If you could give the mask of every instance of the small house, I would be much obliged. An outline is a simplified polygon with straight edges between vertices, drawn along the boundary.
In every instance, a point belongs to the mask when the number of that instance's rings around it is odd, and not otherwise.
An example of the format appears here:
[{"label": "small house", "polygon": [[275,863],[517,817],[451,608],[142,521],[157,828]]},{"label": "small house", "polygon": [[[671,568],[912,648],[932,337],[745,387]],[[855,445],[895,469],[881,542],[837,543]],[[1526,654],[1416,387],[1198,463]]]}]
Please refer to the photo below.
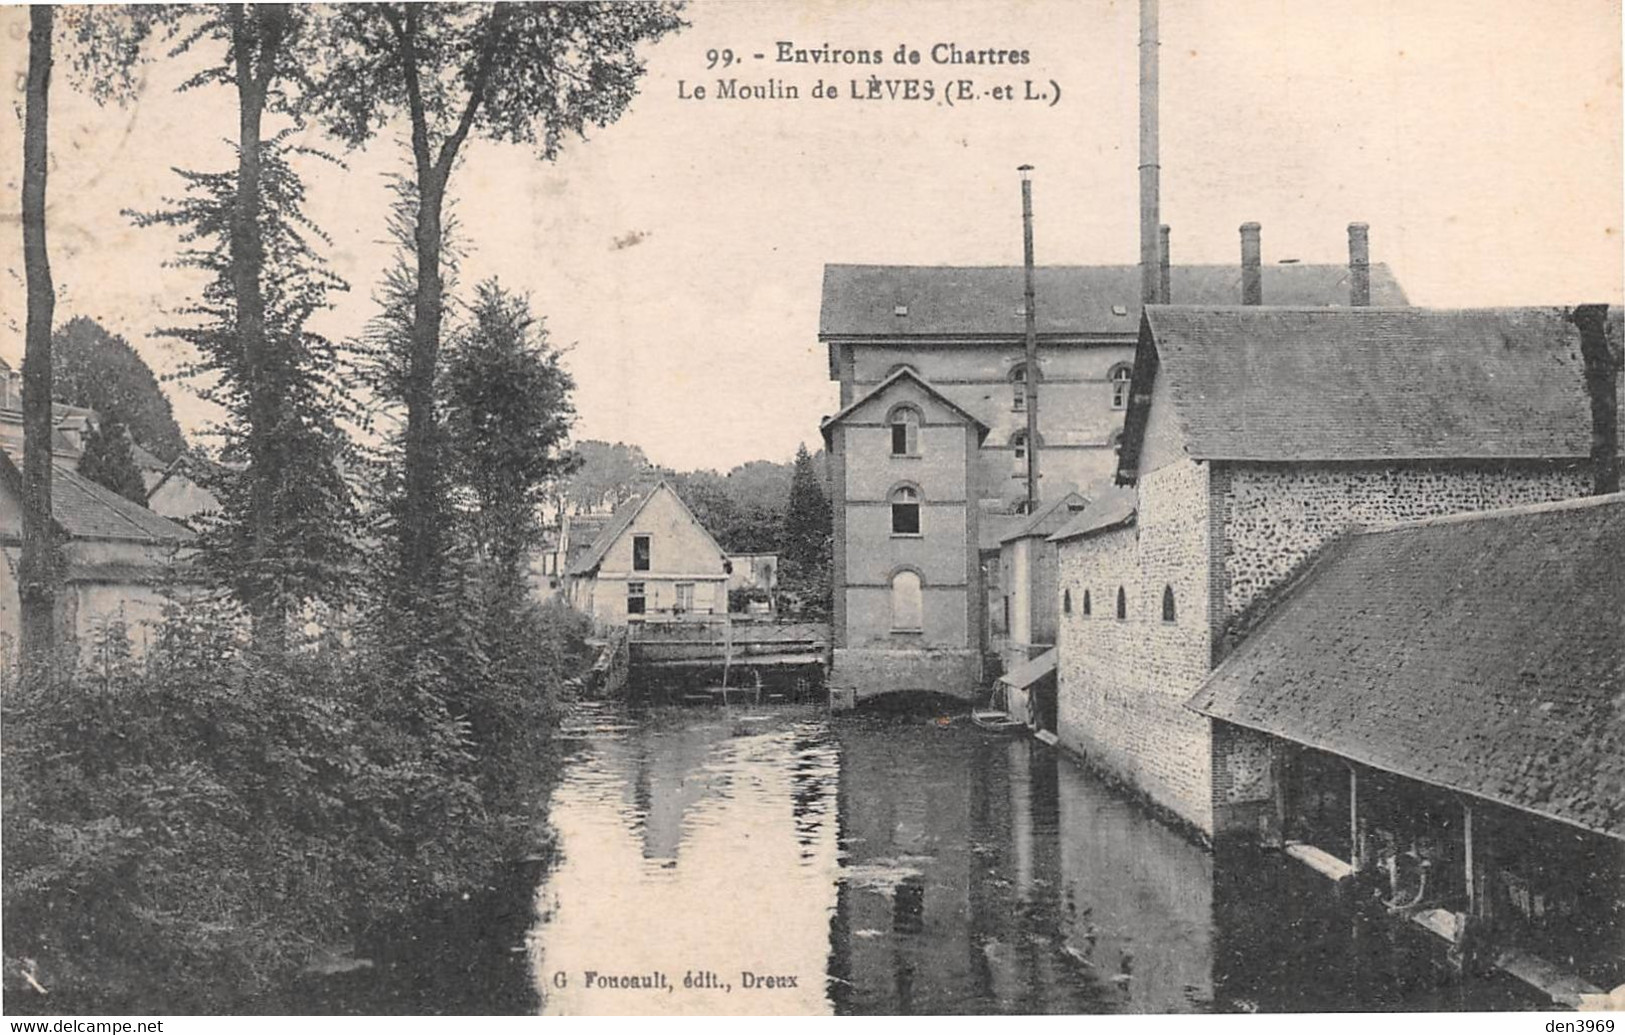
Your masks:
[{"label": "small house", "polygon": [[664,482],[617,509],[587,549],[574,558],[567,573],[566,595],[571,605],[609,626],[727,614],[727,590],[730,568],[726,554],[668,482]]}]

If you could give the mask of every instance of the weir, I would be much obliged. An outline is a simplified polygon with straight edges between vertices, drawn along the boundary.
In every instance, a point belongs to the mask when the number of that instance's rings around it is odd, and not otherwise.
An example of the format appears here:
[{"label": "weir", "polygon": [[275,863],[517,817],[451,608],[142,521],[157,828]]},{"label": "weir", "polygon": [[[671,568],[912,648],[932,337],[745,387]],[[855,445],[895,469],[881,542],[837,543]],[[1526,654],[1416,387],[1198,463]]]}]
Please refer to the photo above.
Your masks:
[{"label": "weir", "polygon": [[729,616],[697,616],[678,621],[633,623],[627,631],[629,675],[634,686],[718,690],[723,688],[743,690],[763,689],[772,696],[790,693],[799,698],[822,688],[826,680],[830,647],[830,626],[826,623],[776,623],[737,621]]}]

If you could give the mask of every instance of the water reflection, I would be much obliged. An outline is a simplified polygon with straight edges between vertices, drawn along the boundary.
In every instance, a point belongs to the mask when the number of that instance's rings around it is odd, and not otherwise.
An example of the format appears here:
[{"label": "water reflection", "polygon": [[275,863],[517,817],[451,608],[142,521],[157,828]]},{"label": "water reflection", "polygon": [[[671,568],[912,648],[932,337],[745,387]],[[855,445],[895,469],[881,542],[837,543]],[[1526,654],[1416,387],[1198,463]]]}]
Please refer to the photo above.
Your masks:
[{"label": "water reflection", "polygon": [[656,710],[630,719],[590,705],[573,722],[576,749],[550,809],[563,851],[549,873],[452,907],[399,940],[393,960],[330,984],[322,1004],[332,1012],[542,1012],[555,1014],[1192,1012],[1528,1008],[1536,1004],[1507,982],[1452,980],[1437,951],[1401,925],[1377,921],[1318,877],[1277,854],[1213,855],[1193,845],[1068,758],[1030,740],[988,736],[961,719],[900,715],[827,716],[813,709]]}]

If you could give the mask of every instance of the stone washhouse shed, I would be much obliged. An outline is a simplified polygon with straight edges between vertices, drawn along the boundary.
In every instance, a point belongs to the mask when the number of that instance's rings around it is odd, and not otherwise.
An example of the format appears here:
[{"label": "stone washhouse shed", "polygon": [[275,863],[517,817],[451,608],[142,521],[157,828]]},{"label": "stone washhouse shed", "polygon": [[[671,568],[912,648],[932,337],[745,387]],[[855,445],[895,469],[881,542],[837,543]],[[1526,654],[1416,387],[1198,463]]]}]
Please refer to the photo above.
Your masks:
[{"label": "stone washhouse shed", "polygon": [[[113,621],[124,624],[132,648],[138,655],[146,649],[150,626],[160,620],[167,602],[166,586],[189,585],[188,556],[195,533],[79,475],[70,464],[59,458],[53,462],[52,483],[53,520],[65,566],[64,583],[58,594],[56,615],[58,640],[77,642],[83,650]],[[20,639],[20,603],[17,573],[21,549],[21,473],[9,454],[0,451],[0,644],[11,654]]]},{"label": "stone washhouse shed", "polygon": [[[1101,496],[1053,537],[1060,549],[1059,740],[1124,783],[1201,838],[1255,835],[1275,806],[1269,783],[1257,777],[1270,762],[1254,743],[1184,706],[1222,659],[1272,607],[1283,586],[1328,543],[1358,527],[1573,498],[1590,493],[1593,428],[1579,329],[1568,309],[1540,308],[1472,310],[1149,306],[1143,318],[1117,475],[1123,488]],[[1609,322],[1617,342],[1618,311]]]},{"label": "stone washhouse shed", "polygon": [[1269,797],[1270,808],[1258,814],[1259,835],[1337,881],[1361,880],[1397,912],[1454,943],[1475,942],[1478,956],[1546,991],[1563,1006],[1625,983],[1625,495],[1613,495],[1408,522],[1355,532],[1328,545],[1188,703],[1194,714],[1214,721],[1215,739],[1232,745],[1225,762],[1231,789]]}]

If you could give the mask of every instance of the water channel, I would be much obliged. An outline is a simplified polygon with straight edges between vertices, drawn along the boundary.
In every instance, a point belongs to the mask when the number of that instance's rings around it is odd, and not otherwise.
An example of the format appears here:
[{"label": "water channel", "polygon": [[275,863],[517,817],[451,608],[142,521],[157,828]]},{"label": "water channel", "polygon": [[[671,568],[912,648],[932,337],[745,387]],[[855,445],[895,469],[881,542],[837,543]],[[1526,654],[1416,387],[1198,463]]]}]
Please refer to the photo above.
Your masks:
[{"label": "water channel", "polygon": [[1217,856],[1192,843],[1067,756],[1032,740],[989,735],[949,711],[876,712],[833,716],[805,707],[660,708],[632,715],[608,705],[586,704],[566,724],[573,752],[550,811],[562,852],[549,868],[518,868],[511,886],[447,907],[376,967],[324,980],[304,1007],[325,1012],[621,1014],[801,1013],[808,1014],[1195,1012],[1531,1009],[1540,1006],[1507,979],[1461,979],[1442,965],[1434,948],[1398,925],[1362,921],[1323,879],[1276,855]]}]

